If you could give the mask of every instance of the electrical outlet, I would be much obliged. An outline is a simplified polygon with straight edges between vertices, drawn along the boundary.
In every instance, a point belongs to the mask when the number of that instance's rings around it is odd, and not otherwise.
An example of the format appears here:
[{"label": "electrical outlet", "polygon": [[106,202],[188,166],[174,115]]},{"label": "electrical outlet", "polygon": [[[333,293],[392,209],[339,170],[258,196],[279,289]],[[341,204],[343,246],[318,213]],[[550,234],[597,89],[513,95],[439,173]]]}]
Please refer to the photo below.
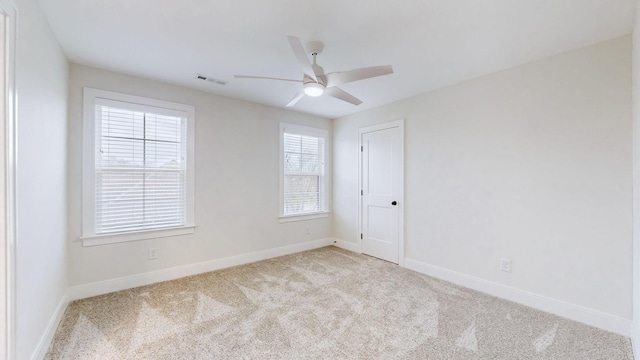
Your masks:
[{"label": "electrical outlet", "polygon": [[507,258],[501,258],[500,269],[501,271],[510,273],[511,271],[511,259]]},{"label": "electrical outlet", "polygon": [[305,234],[311,234],[309,227],[310,226],[306,226],[305,229]]},{"label": "electrical outlet", "polygon": [[158,257],[158,253],[157,248],[149,248],[148,252],[148,256],[149,260],[157,259]]}]

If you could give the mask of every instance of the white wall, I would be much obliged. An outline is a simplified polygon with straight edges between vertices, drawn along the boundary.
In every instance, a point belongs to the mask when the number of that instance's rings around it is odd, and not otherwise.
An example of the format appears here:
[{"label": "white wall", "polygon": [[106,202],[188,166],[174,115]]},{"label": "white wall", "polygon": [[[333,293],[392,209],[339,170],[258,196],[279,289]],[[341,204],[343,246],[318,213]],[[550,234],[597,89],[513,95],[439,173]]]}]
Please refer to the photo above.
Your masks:
[{"label": "white wall", "polygon": [[[70,68],[69,101],[69,193],[70,282],[73,286],[126,276],[301,243],[305,241],[331,237],[331,218],[280,224],[278,220],[279,154],[279,122],[294,123],[331,130],[331,121],[294,112],[264,106],[171,85],[73,64]],[[82,87],[91,87],[196,106],[195,143],[196,199],[195,220],[197,227],[193,235],[156,239],[89,247],[83,247],[80,240],[81,228]],[[151,247],[158,248],[158,260],[148,260],[147,250]],[[304,235],[306,225],[310,228],[311,235]]]},{"label": "white wall", "polygon": [[[632,227],[631,56],[631,38],[624,37],[501,72],[336,120],[334,124],[334,224],[336,237],[358,243],[358,127],[405,118],[405,257],[425,263],[553,298],[631,320],[632,264]],[[512,258],[513,273],[499,271],[500,257]]]},{"label": "white wall", "polygon": [[66,227],[67,219],[66,166],[68,63],[39,8],[34,0],[14,0],[18,11],[18,25],[16,78],[18,99],[17,182],[17,257],[16,261],[17,307],[16,323],[17,359],[27,359],[32,355],[67,288],[67,240]]},{"label": "white wall", "polygon": [[632,61],[633,67],[632,71],[633,87],[632,95],[633,115],[633,224],[633,326],[632,339],[636,356],[640,357],[640,247],[640,0],[637,5],[635,23],[633,35],[633,52]]}]

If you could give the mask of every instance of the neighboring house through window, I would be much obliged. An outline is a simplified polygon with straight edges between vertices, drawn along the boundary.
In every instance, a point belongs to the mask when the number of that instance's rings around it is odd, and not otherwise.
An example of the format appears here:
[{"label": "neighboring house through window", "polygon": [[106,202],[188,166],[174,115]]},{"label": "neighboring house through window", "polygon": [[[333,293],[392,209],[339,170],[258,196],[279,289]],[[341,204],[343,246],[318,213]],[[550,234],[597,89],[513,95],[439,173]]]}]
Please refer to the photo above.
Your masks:
[{"label": "neighboring house through window", "polygon": [[83,244],[92,245],[186,234],[193,233],[193,135],[194,107],[151,99],[86,88],[84,92],[84,125]]}]

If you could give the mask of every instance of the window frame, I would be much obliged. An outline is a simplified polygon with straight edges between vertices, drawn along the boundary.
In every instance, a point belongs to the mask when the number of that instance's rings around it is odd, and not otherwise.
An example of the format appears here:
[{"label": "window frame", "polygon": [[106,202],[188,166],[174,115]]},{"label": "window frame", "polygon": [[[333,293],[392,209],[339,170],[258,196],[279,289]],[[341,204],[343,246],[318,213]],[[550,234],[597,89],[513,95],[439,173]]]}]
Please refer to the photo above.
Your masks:
[{"label": "window frame", "polygon": [[[193,234],[195,226],[194,215],[195,184],[194,179],[194,138],[195,106],[187,105],[86,87],[83,90],[83,138],[82,221],[82,232],[81,239],[84,246],[91,246],[173,236]],[[96,154],[96,102],[125,103],[131,108],[146,109],[161,109],[163,113],[177,113],[186,116],[186,195],[185,224],[180,226],[131,231],[126,231],[104,234],[96,234],[96,172],[95,168]]]},{"label": "window frame", "polygon": [[[281,122],[280,124],[279,137],[279,205],[278,218],[280,223],[326,218],[330,215],[330,189],[331,175],[330,156],[331,146],[330,142],[329,131],[325,129]],[[324,166],[322,180],[319,189],[321,199],[319,200],[325,205],[323,210],[309,213],[292,214],[284,215],[284,208],[284,136],[285,132],[293,134],[311,136],[324,139]]]}]

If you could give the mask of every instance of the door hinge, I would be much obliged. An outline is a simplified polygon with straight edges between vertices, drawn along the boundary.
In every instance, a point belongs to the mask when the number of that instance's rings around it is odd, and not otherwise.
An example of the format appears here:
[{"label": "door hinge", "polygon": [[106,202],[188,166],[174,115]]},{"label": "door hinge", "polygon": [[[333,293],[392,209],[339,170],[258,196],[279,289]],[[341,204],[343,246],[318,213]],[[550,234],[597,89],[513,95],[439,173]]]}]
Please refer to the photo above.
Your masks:
[{"label": "door hinge", "polygon": [[363,146],[361,146],[361,152],[363,152]]},{"label": "door hinge", "polygon": [[361,190],[361,197],[363,194],[363,190]]},{"label": "door hinge", "polygon": [[361,239],[363,239],[363,234],[361,232]]}]

